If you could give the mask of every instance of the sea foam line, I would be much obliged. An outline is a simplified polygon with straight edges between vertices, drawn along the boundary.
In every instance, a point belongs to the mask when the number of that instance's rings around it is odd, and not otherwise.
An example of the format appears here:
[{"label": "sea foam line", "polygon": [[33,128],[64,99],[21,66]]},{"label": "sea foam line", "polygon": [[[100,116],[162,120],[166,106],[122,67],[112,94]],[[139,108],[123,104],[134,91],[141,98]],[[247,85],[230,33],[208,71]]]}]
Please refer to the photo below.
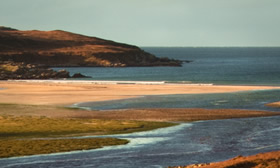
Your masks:
[{"label": "sea foam line", "polygon": [[145,85],[168,85],[175,84],[195,86],[211,86],[214,84],[212,83],[186,83],[183,81],[174,82],[160,81],[111,81],[93,80],[69,80],[63,79],[65,80],[9,80],[7,81],[20,82],[45,83],[51,83],[70,84],[68,83],[77,84],[126,84]]}]

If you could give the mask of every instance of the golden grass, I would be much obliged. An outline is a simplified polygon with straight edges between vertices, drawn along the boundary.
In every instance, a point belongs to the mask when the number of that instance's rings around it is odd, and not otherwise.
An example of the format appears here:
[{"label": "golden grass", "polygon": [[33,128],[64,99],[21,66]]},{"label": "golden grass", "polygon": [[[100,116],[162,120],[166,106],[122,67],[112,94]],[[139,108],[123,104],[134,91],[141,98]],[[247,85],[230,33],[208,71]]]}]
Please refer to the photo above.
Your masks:
[{"label": "golden grass", "polygon": [[0,63],[0,72],[2,70],[3,71],[14,72],[18,70],[18,66],[8,65],[10,64],[5,64],[1,65]]}]

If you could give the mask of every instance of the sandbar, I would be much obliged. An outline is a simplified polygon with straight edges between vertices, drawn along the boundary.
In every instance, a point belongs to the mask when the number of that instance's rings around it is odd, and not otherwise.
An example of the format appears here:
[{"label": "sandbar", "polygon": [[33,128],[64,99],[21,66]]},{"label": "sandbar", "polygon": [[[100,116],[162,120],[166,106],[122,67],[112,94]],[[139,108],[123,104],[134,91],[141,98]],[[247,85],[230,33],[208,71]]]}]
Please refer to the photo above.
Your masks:
[{"label": "sandbar", "polygon": [[280,108],[280,101],[278,102],[274,102],[266,104],[266,106],[275,107]]},{"label": "sandbar", "polygon": [[136,84],[104,84],[78,83],[56,83],[49,81],[39,82],[1,81],[0,82],[0,88],[6,88],[1,90],[0,91],[0,103],[22,104],[41,105],[70,105],[82,102],[88,102],[112,100],[131,98],[149,95],[185,94],[194,94],[217,93],[224,93],[244,91],[263,90],[280,89],[280,86],[240,86],[218,85],[200,85],[178,84],[164,84],[150,85],[146,84],[142,85]]}]

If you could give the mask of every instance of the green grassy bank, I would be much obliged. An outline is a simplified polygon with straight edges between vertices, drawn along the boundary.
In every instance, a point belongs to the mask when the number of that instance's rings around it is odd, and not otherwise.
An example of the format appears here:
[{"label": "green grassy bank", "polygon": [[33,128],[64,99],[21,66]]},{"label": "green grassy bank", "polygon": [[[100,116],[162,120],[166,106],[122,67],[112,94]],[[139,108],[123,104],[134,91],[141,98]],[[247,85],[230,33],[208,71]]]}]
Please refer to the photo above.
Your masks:
[{"label": "green grassy bank", "polygon": [[[98,135],[126,133],[141,131],[145,131],[163,127],[175,125],[171,123],[157,122],[135,121],[113,120],[99,120],[86,118],[59,117],[61,118],[53,117],[39,116],[35,115],[37,110],[42,110],[46,113],[60,112],[74,112],[70,109],[62,109],[50,106],[43,106],[39,106],[19,105],[0,104],[0,158],[7,157],[22,156],[26,155],[43,154],[79,150],[83,150],[99,148],[104,146],[113,145],[119,145],[128,143],[128,141],[114,138],[97,138],[73,139],[68,137],[90,135]],[[47,138],[49,139],[40,140],[40,138]],[[15,115],[16,113],[22,115]],[[51,139],[53,138],[60,138],[58,139]]]},{"label": "green grassy bank", "polygon": [[28,139],[20,140],[16,140],[10,139],[0,140],[0,158],[19,156],[33,155],[38,154],[47,154],[52,153],[72,151],[79,150],[86,150],[100,148],[105,146],[120,145],[128,143],[128,141],[127,140],[112,138],[89,138],[85,139],[63,139],[41,140]]}]

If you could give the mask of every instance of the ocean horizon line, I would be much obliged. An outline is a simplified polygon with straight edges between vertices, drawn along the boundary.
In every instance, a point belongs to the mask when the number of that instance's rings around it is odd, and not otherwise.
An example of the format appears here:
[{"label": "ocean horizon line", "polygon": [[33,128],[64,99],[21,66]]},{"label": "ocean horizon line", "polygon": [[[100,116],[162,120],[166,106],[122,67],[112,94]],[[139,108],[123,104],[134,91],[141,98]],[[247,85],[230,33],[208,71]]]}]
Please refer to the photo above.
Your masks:
[{"label": "ocean horizon line", "polygon": [[138,46],[141,48],[280,48],[280,46]]}]

